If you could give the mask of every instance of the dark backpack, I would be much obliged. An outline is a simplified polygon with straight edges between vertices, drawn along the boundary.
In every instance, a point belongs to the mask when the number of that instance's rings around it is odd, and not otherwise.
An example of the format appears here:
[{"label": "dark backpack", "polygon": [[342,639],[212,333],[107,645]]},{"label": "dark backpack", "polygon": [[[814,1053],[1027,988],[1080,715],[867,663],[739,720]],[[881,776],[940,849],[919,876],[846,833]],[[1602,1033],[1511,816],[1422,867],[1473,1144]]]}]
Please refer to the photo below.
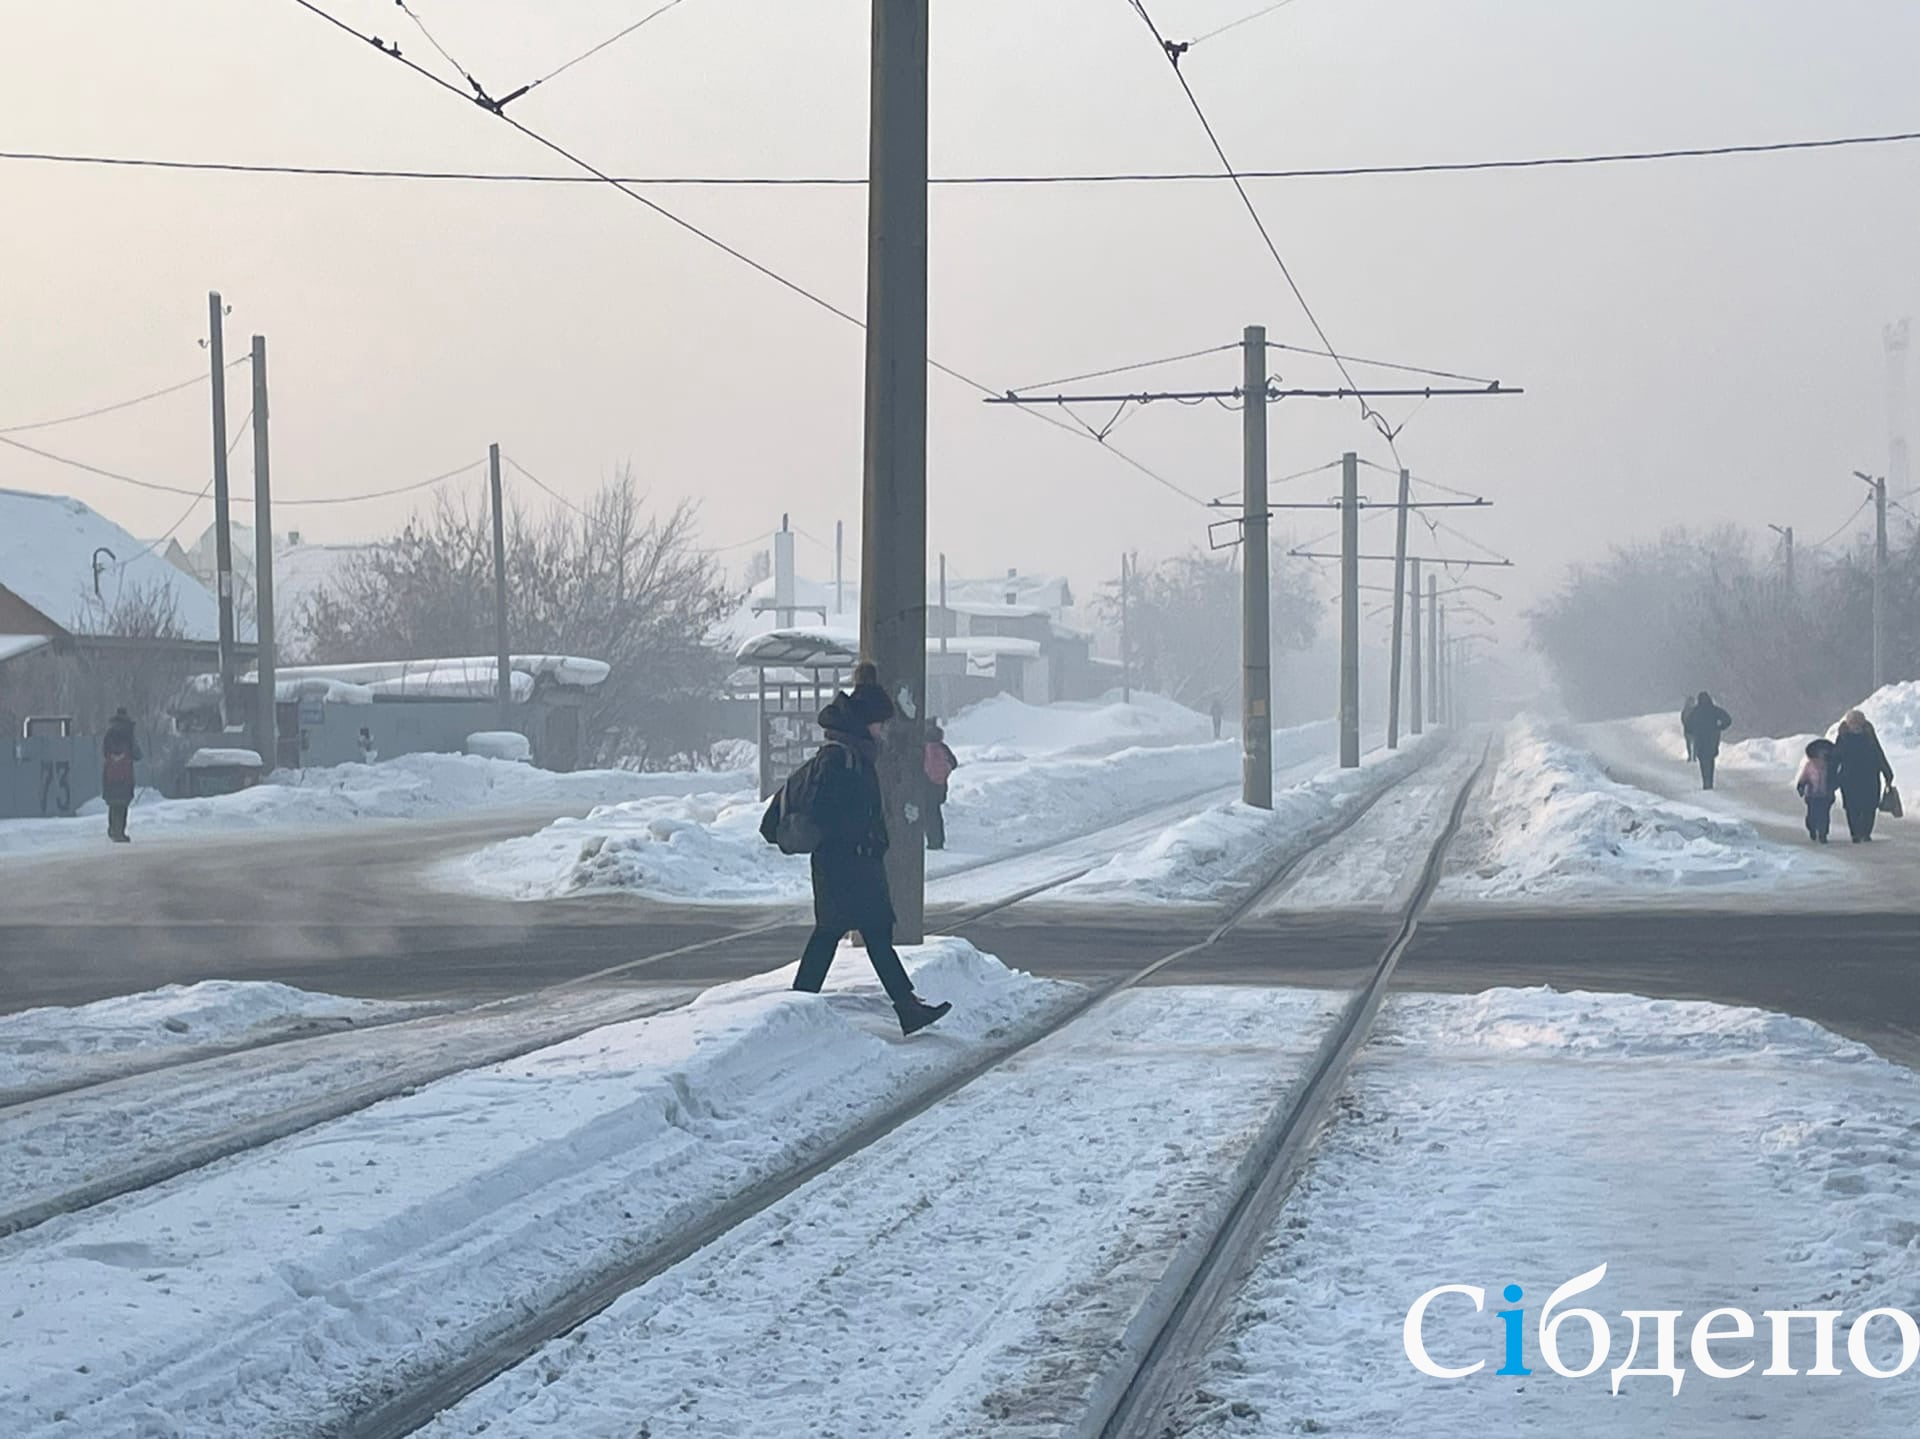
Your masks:
[{"label": "dark backpack", "polygon": [[792,772],[770,802],[761,822],[760,831],[764,839],[785,854],[810,854],[818,848],[825,836],[821,803],[825,775],[824,748]]}]

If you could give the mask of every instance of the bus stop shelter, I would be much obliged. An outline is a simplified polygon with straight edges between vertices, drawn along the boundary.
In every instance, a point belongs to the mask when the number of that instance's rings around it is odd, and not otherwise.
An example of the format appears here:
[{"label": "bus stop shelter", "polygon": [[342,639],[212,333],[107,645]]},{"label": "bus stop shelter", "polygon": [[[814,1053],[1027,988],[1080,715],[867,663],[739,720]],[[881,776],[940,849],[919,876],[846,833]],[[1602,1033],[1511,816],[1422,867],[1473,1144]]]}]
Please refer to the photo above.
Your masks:
[{"label": "bus stop shelter", "polygon": [[762,798],[770,798],[791,772],[809,757],[822,740],[816,717],[837,691],[848,683],[857,661],[859,637],[855,631],[824,627],[778,629],[751,637],[736,652],[737,663],[756,672],[759,791]]}]

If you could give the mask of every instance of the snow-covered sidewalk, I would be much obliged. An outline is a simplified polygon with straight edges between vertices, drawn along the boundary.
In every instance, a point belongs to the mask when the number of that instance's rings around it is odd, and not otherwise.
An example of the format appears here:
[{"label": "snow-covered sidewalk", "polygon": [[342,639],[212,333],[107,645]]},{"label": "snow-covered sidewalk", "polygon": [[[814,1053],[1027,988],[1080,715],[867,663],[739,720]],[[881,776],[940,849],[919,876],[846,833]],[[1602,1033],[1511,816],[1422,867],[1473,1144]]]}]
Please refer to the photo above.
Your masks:
[{"label": "snow-covered sidewalk", "polygon": [[1124,1362],[1117,1341],[1176,1259],[1216,1228],[1233,1195],[1227,1179],[1272,1111],[1289,1097],[1342,1000],[1334,993],[1194,987],[1131,991],[1102,1006],[649,1283],[439,1418],[428,1435],[688,1436],[821,1434],[872,1439],[1018,1439],[1067,1433],[1099,1383]]},{"label": "snow-covered sidewalk", "polygon": [[1696,901],[1703,892],[1738,889],[1765,893],[1790,882],[1818,883],[1835,872],[1828,858],[1770,840],[1741,818],[1618,782],[1571,732],[1526,715],[1509,726],[1490,763],[1491,777],[1465,819],[1437,898],[1442,903],[1493,901],[1577,903],[1624,899]]},{"label": "snow-covered sidewalk", "polygon": [[[1460,997],[1392,996],[1355,1068],[1340,1109],[1226,1325],[1178,1429],[1189,1436],[1398,1435],[1467,1439],[1489,1434],[1906,1436],[1920,1431],[1920,1391],[1908,1377],[1883,1383],[1853,1372],[1844,1327],[1878,1305],[1912,1311],[1920,1273],[1920,1077],[1808,1022],[1745,1008],[1533,989]],[[1591,1308],[1610,1320],[1611,1353],[1596,1374],[1577,1380],[1554,1374],[1536,1344],[1541,1308],[1554,1288],[1605,1263],[1604,1281],[1566,1306]],[[1811,1322],[1794,1324],[1795,1377],[1761,1377],[1770,1357],[1768,1310],[1840,1310],[1839,1377],[1812,1378]],[[1659,1377],[1626,1378],[1616,1398],[1609,1376],[1627,1360],[1631,1310],[1677,1310],[1681,1392]],[[1455,1295],[1435,1302],[1423,1334],[1436,1363],[1485,1366],[1471,1377],[1444,1381],[1417,1372],[1403,1349],[1403,1323],[1416,1297],[1446,1283],[1483,1288],[1484,1310]],[[1743,1379],[1715,1380],[1700,1371],[1687,1346],[1696,1322],[1721,1305],[1752,1314],[1758,1334],[1714,1345],[1721,1364],[1757,1363]],[[1523,1307],[1526,1377],[1501,1376],[1504,1328],[1495,1311]],[[1579,1369],[1592,1353],[1587,1326],[1576,1319],[1561,1330],[1567,1365]],[[1877,1322],[1870,1353],[1888,1369],[1898,1348],[1892,1322]],[[1650,1325],[1635,1366],[1656,1366]]]},{"label": "snow-covered sidewalk", "polygon": [[456,1356],[625,1255],[645,1253],[761,1181],[799,1166],[874,1115],[912,1099],[983,1052],[1032,1031],[1080,991],[1012,971],[955,940],[906,955],[923,993],[956,1003],[939,1027],[906,1041],[859,955],[843,956],[825,998],[791,994],[787,969],[710,990],[685,1008],[599,1030],[507,1063],[476,1069],[135,1194],[0,1240],[0,1406],[10,1439],[140,1432],[247,1436],[316,1430],[371,1393]]}]

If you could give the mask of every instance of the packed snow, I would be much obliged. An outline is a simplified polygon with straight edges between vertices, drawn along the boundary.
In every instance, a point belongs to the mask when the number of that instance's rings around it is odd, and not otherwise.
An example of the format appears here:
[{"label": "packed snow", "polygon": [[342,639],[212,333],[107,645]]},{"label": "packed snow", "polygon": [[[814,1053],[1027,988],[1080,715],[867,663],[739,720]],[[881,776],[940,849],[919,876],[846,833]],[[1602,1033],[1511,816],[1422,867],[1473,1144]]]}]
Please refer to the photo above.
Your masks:
[{"label": "packed snow", "polygon": [[[1172,1427],[1187,1436],[1416,1434],[1451,1439],[1491,1434],[1908,1436],[1920,1430],[1920,1393],[1910,1381],[1875,1382],[1843,1366],[1843,1377],[1813,1378],[1809,1324],[1794,1325],[1797,1377],[1762,1377],[1771,1350],[1765,1310],[1841,1310],[1844,1324],[1881,1305],[1911,1311],[1920,1276],[1920,1077],[1806,1021],[1744,1008],[1616,995],[1502,989],[1471,997],[1394,995],[1353,1072],[1337,1118],[1292,1197]],[[1575,1300],[1611,1321],[1608,1360],[1586,1379],[1561,1378],[1541,1359],[1536,1324],[1552,1289],[1605,1263],[1604,1281]],[[1609,1375],[1627,1359],[1632,1310],[1679,1310],[1680,1393],[1660,1377],[1626,1378],[1615,1397]],[[1483,1287],[1484,1312],[1457,1297],[1432,1309],[1423,1336],[1438,1363],[1486,1366],[1463,1380],[1429,1379],[1403,1353],[1402,1324],[1415,1298],[1443,1283]],[[1757,1337],[1715,1346],[1720,1363],[1758,1362],[1743,1379],[1711,1380],[1692,1363],[1686,1339],[1702,1315],[1726,1305],[1753,1315]],[[1501,1376],[1504,1328],[1495,1311],[1523,1307],[1527,1377]],[[1567,1365],[1579,1369],[1592,1353],[1586,1324],[1563,1329]],[[1874,1362],[1891,1368],[1892,1323],[1874,1328]],[[1635,1367],[1655,1364],[1648,1333]],[[1506,1284],[1520,1285],[1522,1299],[1501,1301]]]},{"label": "packed snow", "polygon": [[[750,779],[740,772],[645,773],[617,769],[557,773],[506,760],[473,755],[413,754],[369,764],[351,763],[325,768],[275,771],[257,786],[229,795],[168,801],[147,790],[136,799],[132,830],[138,842],[259,829],[336,826],[365,820],[447,818],[480,811],[580,807],[650,797],[684,795],[705,790],[736,790]],[[100,842],[101,832],[96,819],[85,817],[0,821],[0,853],[21,856]]]},{"label": "packed snow", "polygon": [[464,1072],[292,1137],[0,1241],[0,1284],[9,1317],[0,1351],[0,1406],[10,1439],[140,1432],[238,1436],[325,1429],[366,1396],[465,1354],[526,1312],[627,1256],[646,1253],[757,1184],[804,1164],[870,1118],[907,1102],[994,1047],[1033,1032],[1077,994],[1077,987],[1028,977],[951,939],[904,952],[921,993],[956,1005],[938,1027],[906,1040],[860,953],[842,954],[824,997],[791,993],[789,968],[711,989],[685,1008],[601,1029],[512,1061]]},{"label": "packed snow", "polygon": [[1292,1096],[1343,1001],[1338,993],[1159,986],[1120,995],[755,1217],[448,1411],[424,1432],[434,1437],[563,1433],[578,1439],[812,1434],[885,1439],[1019,1439],[1062,1434],[1099,1386],[1125,1371],[1129,1350],[1116,1343],[1135,1315],[1176,1290],[1233,1197],[1231,1176],[1272,1114]]},{"label": "packed snow", "polygon": [[188,985],[176,985],[74,1007],[42,1007],[0,1016],[0,1102],[15,1092],[83,1082],[188,1056],[295,1034],[356,1025],[414,1011],[416,1007],[309,992],[278,983],[211,980]]},{"label": "packed snow", "polygon": [[[1210,720],[1169,702],[1145,697],[1135,704],[1031,706],[1003,697],[962,712],[946,729],[961,764],[952,778],[945,818],[950,847],[928,867],[935,877],[992,859],[1066,840],[1234,782],[1240,762],[1236,743],[1212,740]],[[452,888],[517,899],[546,899],[597,891],[617,891],[652,899],[710,904],[800,902],[810,890],[806,857],[781,855],[758,834],[764,805],[752,788],[611,804],[581,819],[562,819],[536,834],[504,841],[444,865],[438,878]],[[1331,727],[1320,723],[1275,736],[1276,754],[1330,744]]]},{"label": "packed snow", "polygon": [[1534,716],[1523,716],[1507,729],[1487,786],[1463,826],[1438,897],[1444,900],[1583,900],[1697,891],[1721,887],[1771,887],[1790,875],[1812,877],[1826,873],[1818,857],[1766,840],[1747,822],[1619,783],[1567,735]]},{"label": "packed snow", "polygon": [[1271,871],[1283,856],[1308,850],[1349,806],[1363,803],[1416,768],[1432,741],[1424,738],[1397,751],[1375,750],[1355,769],[1332,768],[1274,793],[1274,808],[1264,811],[1236,800],[1220,802],[1164,830],[1144,846],[1121,853],[1051,896],[1056,903],[1212,904],[1237,898]]}]

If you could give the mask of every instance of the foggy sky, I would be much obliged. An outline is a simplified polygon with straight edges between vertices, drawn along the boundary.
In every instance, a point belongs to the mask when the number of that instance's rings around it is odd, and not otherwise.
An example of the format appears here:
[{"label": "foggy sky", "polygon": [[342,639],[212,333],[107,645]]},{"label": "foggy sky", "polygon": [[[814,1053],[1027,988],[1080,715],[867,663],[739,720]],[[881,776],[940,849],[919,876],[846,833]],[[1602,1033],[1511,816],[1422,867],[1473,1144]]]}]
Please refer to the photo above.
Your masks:
[{"label": "foggy sky", "polygon": [[[0,162],[0,426],[108,403],[192,373],[210,287],[227,295],[229,354],[269,336],[276,493],[323,496],[410,482],[502,446],[562,492],[578,496],[628,460],[659,499],[701,498],[705,539],[729,546],[792,516],[816,537],[859,527],[861,335],[607,189],[162,174]],[[1406,428],[1401,451],[1417,473],[1487,494],[1499,507],[1461,523],[1525,568],[1491,580],[1516,613],[1572,560],[1670,523],[1793,523],[1805,542],[1837,526],[1861,496],[1848,471],[1887,463],[1882,324],[1920,309],[1920,144],[1867,150],[1512,174],[1257,182],[1254,196],[1317,314],[1340,349],[1502,378],[1525,398],[1433,401]],[[1192,51],[1183,68],[1242,168],[1421,161],[1803,138],[1920,128],[1912,87],[1920,8],[1892,0],[1616,0],[1607,4],[1472,0],[1305,0]],[[105,0],[0,8],[0,148],[405,167],[563,169],[536,146],[282,0]],[[1228,342],[1250,321],[1308,344],[1312,334],[1227,185],[936,190],[932,204],[931,350],[997,388]],[[691,0],[515,105],[517,117],[617,173],[860,174],[865,166],[868,6],[846,0]],[[935,0],[932,162],[936,173],[1211,167],[1212,156],[1165,63],[1125,0]],[[931,377],[931,544],[960,573],[1064,569],[1088,592],[1134,547],[1148,560],[1204,540],[1208,516],[1102,453]],[[864,296],[864,192],[657,189],[659,201],[855,313]],[[650,0],[419,0],[436,35],[497,94],[512,89],[645,13]],[[195,488],[208,472],[203,390],[21,439],[95,463]],[[1239,488],[1239,419],[1216,409],[1159,406],[1129,421],[1115,441],[1201,496]],[[1276,476],[1357,450],[1389,460],[1350,405],[1289,400],[1271,416]],[[174,523],[185,504],[0,450],[0,485],[76,494],[143,536]],[[409,502],[277,513],[315,540],[372,537],[398,525]],[[335,13],[437,66],[429,46],[387,0],[333,0]],[[1162,0],[1148,7],[1170,36],[1189,36],[1255,8],[1252,0]],[[1236,384],[1232,354],[1145,376],[1156,384]],[[1329,364],[1280,356],[1288,381],[1330,382]],[[1300,483],[1298,499],[1331,494],[1330,474]],[[828,556],[803,543],[802,568],[824,574]]]}]

